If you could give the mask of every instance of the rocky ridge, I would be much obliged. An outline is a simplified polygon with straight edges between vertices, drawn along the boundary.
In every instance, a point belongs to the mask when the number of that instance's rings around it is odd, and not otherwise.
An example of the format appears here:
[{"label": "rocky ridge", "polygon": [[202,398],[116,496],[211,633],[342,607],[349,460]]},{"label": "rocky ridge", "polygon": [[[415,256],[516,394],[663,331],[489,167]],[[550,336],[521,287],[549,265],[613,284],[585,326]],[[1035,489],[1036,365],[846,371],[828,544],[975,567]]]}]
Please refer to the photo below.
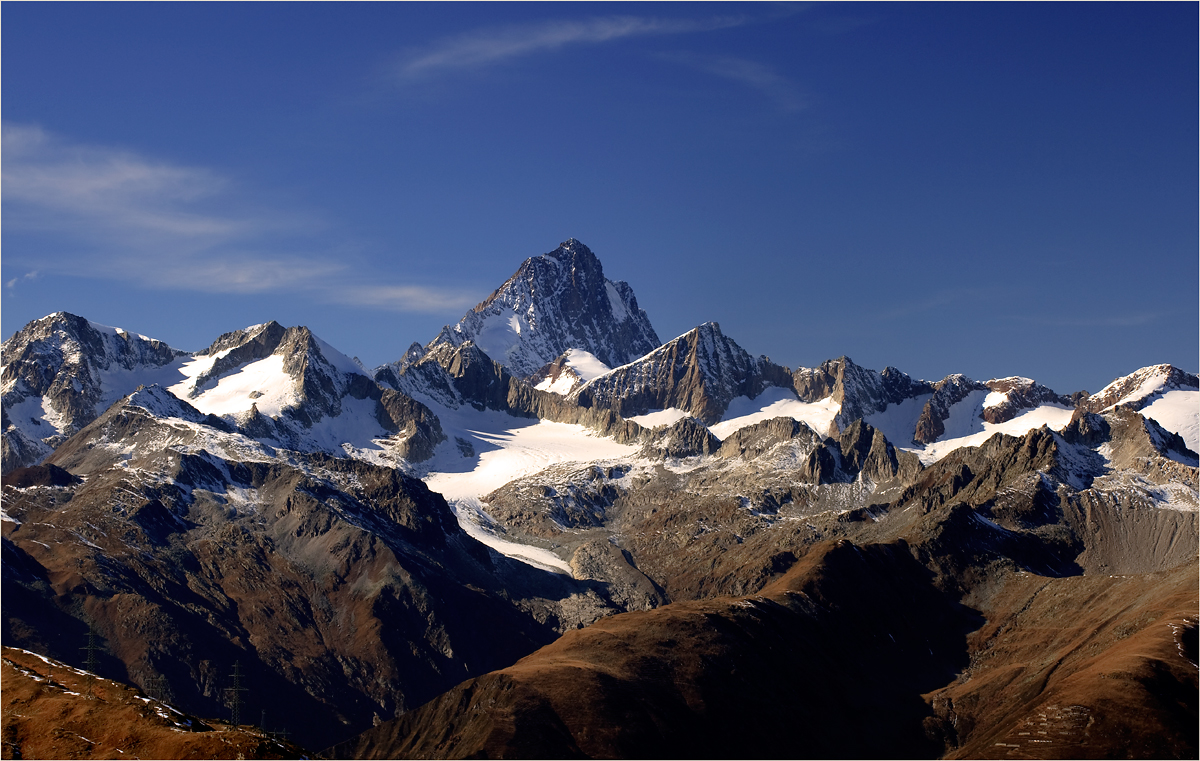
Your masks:
[{"label": "rocky ridge", "polygon": [[739,396],[756,397],[771,385],[787,385],[787,370],[772,363],[765,357],[753,358],[732,340],[725,337],[716,322],[704,324],[656,349],[638,360],[617,368],[585,384],[570,395],[582,406],[611,409],[623,417],[642,415],[656,409],[676,408],[684,411],[706,424],[716,423],[732,399]]}]

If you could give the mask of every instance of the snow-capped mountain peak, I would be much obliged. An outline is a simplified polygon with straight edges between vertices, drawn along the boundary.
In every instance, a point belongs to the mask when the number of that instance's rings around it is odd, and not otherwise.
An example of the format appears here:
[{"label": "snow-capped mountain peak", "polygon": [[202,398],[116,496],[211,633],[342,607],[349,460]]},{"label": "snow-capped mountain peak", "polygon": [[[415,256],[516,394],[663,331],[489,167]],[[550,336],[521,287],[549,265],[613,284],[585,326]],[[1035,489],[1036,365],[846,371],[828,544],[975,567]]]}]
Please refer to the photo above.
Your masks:
[{"label": "snow-capped mountain peak", "polygon": [[642,356],[659,345],[658,337],[628,283],[605,279],[602,264],[588,247],[572,238],[547,254],[527,259],[504,284],[454,325],[445,327],[426,349],[442,344],[457,346],[471,340],[492,359],[504,365],[516,377],[529,377],[570,349],[584,350],[608,367],[619,366]]}]

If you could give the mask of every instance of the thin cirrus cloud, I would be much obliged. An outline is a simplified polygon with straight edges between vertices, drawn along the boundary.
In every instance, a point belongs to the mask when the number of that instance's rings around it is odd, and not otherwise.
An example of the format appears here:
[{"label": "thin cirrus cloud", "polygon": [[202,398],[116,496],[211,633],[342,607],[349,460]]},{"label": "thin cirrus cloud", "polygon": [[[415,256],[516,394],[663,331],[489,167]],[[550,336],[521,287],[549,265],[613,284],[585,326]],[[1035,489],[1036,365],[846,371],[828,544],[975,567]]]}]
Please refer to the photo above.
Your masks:
[{"label": "thin cirrus cloud", "polygon": [[554,20],[525,24],[488,27],[441,39],[426,47],[410,51],[399,60],[394,71],[399,80],[417,80],[448,71],[475,68],[541,52],[553,51],[572,44],[597,44],[635,37],[689,34],[741,26],[752,21],[746,16],[716,17],[705,19],[669,19],[629,16],[612,16],[578,20]]},{"label": "thin cirrus cloud", "polygon": [[804,109],[807,104],[797,85],[768,65],[763,63],[733,56],[714,56],[685,53],[664,53],[660,58],[748,87],[766,96],[784,111],[795,112]]},{"label": "thin cirrus cloud", "polygon": [[[442,312],[475,302],[468,294],[413,285],[368,283],[360,273],[371,268],[350,266],[356,255],[332,248],[318,252],[289,250],[286,242],[290,236],[312,236],[319,226],[296,215],[269,210],[249,214],[234,210],[246,206],[233,181],[211,170],[150,159],[130,151],[75,144],[35,126],[4,124],[2,128],[3,221],[7,228],[39,243],[38,260],[26,262],[18,246],[7,246],[5,255],[18,266],[37,265],[38,272],[127,281],[147,288],[188,290],[208,293],[255,294],[298,290],[319,301],[392,311]],[[5,282],[9,290],[37,276],[37,271]]]}]

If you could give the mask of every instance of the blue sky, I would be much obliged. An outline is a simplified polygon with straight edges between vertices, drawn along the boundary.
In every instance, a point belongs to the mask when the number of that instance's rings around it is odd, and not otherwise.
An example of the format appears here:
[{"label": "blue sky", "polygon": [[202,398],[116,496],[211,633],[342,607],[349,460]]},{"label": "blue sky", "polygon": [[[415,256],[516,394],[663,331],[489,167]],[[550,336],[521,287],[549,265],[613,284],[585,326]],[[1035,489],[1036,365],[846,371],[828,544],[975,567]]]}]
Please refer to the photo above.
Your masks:
[{"label": "blue sky", "polygon": [[869,368],[893,365],[917,377],[1026,375],[1063,392],[1092,389],[1148,363],[1198,366],[1197,4],[793,4],[4,3],[0,10],[3,135],[2,319],[5,338],[32,319],[63,309],[197,351],[223,332],[267,320],[304,325],[369,366],[396,359],[414,339],[423,343],[502,283],[522,261],[574,236],[597,252],[609,278],[628,280],[664,341],[710,319],[748,350],[795,368],[845,354]]}]

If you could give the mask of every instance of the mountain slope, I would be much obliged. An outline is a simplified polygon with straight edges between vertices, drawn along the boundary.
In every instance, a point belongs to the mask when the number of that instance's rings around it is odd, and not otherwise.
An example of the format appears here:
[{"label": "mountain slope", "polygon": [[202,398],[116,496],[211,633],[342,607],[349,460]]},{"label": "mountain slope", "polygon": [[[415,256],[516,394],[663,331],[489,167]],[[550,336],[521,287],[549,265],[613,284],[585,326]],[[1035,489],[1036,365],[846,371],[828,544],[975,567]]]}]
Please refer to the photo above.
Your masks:
[{"label": "mountain slope", "polygon": [[[1062,435],[1043,428],[1017,438],[997,434],[982,447],[961,448],[930,468],[910,472],[899,487],[864,495],[859,507],[831,511],[794,489],[782,505],[775,487],[749,505],[716,495],[745,495],[747,462],[767,457],[775,473],[792,440],[810,454],[819,443],[774,420],[741,438],[723,460],[743,460],[740,468],[722,472],[716,464],[599,475],[576,469],[573,479],[531,478],[524,500],[543,495],[564,512],[569,486],[603,509],[603,528],[618,533],[631,561],[676,600],[655,610],[618,615],[566,636],[508,668],[466,682],[424,706],[332,750],[335,755],[428,757],[585,756],[795,756],[799,736],[807,753],[824,757],[1004,756],[1013,750],[1036,757],[1123,755],[1189,757],[1196,752],[1197,683],[1195,666],[1197,513],[1196,460],[1182,464],[1182,442],[1128,409],[1099,416],[1081,413]],[[862,432],[839,445],[835,461],[843,462],[878,437]],[[778,515],[749,531],[749,520],[771,509]]]},{"label": "mountain slope", "polygon": [[295,758],[304,755],[303,749],[260,728],[245,725],[281,718],[277,715],[246,717],[238,728],[215,720],[203,721],[120,683],[93,676],[55,660],[16,648],[4,647],[2,672],[4,758],[94,759],[99,758],[216,758],[234,756],[248,758]]},{"label": "mountain slope", "polygon": [[309,747],[321,747],[368,726],[374,714],[390,717],[477,673],[505,665],[568,629],[614,610],[597,586],[542,572],[495,554],[462,533],[445,500],[400,471],[344,457],[280,452],[214,421],[159,387],[148,387],[119,402],[59,447],[48,463],[80,477],[72,479],[15,471],[4,478],[4,642],[78,662],[80,642],[90,628],[102,637],[101,673],[143,685],[160,676],[173,702],[199,715],[221,715],[225,696],[222,672],[239,660],[250,685],[247,710],[286,711],[293,736]]}]

